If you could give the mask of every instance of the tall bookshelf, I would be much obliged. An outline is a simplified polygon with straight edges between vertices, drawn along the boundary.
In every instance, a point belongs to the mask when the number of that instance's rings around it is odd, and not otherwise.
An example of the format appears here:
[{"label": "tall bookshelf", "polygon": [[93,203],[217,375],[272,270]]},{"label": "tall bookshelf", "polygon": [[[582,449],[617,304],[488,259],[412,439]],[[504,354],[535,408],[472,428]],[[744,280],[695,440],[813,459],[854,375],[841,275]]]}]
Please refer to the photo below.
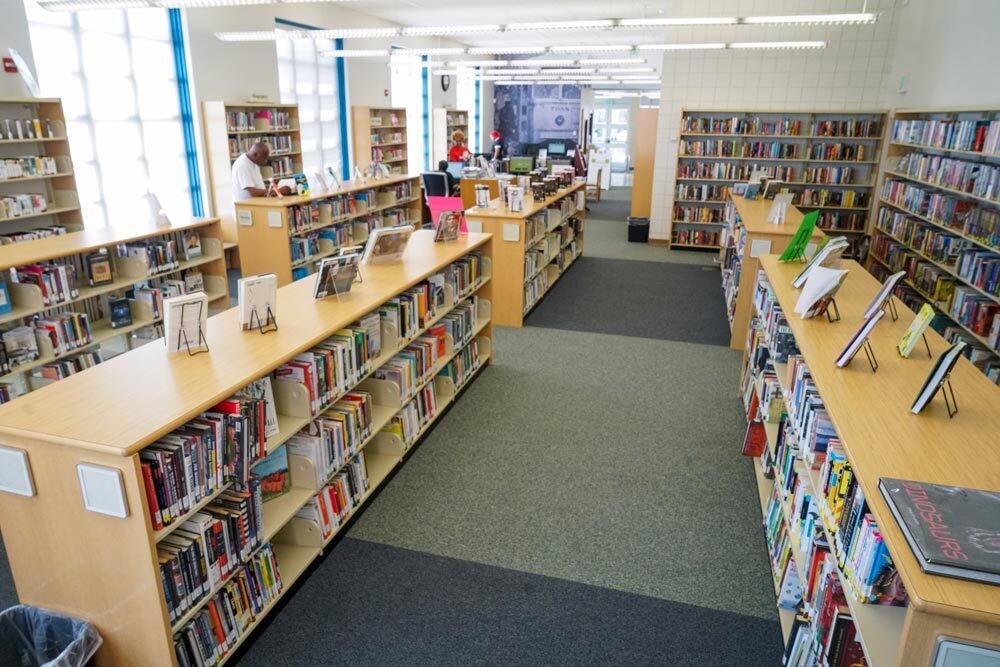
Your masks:
[{"label": "tall bookshelf", "polygon": [[[242,616],[219,661],[224,664],[272,611],[314,561],[334,546],[334,539],[403,462],[476,374],[492,361],[490,235],[469,234],[454,242],[434,243],[431,231],[414,234],[402,263],[364,267],[364,282],[354,286],[349,298],[314,300],[307,280],[278,289],[279,330],[265,335],[240,329],[238,308],[209,318],[207,335],[209,354],[167,354],[161,346],[146,346],[23,398],[20,406],[0,406],[0,427],[5,446],[26,451],[35,495],[0,494],[0,516],[8,555],[21,602],[68,613],[93,623],[104,640],[95,658],[95,665],[175,665],[174,637],[211,605],[216,592],[245,576],[240,571],[214,585],[179,616],[169,613],[156,551],[186,519],[230,487],[229,482],[161,529],[154,528],[140,456],[149,446],[275,369],[457,261],[467,268],[457,292],[451,281],[445,284],[443,304],[422,316],[409,336],[402,337],[389,319],[380,317],[380,349],[322,405],[314,407],[303,384],[273,380],[279,432],[266,438],[266,452],[273,453],[350,391],[365,391],[373,401],[368,432],[346,464],[319,478],[310,458],[289,456],[290,490],[262,504],[259,545],[239,558],[245,564],[263,553],[274,554],[271,578],[280,583],[261,607]],[[405,394],[394,382],[376,378],[377,371],[419,336],[451,314],[474,304],[476,317],[457,340],[447,333],[437,364],[420,378],[419,387]],[[363,456],[367,484],[332,531],[299,513],[323,488]],[[81,462],[111,470],[108,494],[123,493],[126,510],[122,519],[85,510],[76,468]],[[420,420],[419,428],[400,438],[392,421],[429,390],[433,392],[435,409]],[[467,362],[458,381],[458,361]]]},{"label": "tall bookshelf", "polygon": [[995,382],[1000,383],[1000,110],[949,110],[901,110],[895,111],[883,173],[868,269],[881,279],[894,271],[905,270],[906,275],[897,291],[901,299],[916,310],[928,302],[937,313],[932,325],[949,340],[963,339],[970,344],[969,357]]},{"label": "tall bookshelf", "polygon": [[586,196],[585,183],[577,182],[539,201],[526,201],[524,211],[511,212],[505,203],[497,199],[491,200],[489,209],[469,208],[465,213],[470,230],[491,233],[494,237],[493,268],[496,283],[493,292],[493,318],[495,323],[504,326],[521,327],[526,317],[584,251],[584,226],[586,214]]},{"label": "tall bookshelf", "polygon": [[[301,173],[303,169],[298,105],[263,102],[231,103],[220,101],[204,101],[202,105],[205,149],[214,214],[221,219],[224,243],[237,243],[238,237],[233,209],[232,163],[255,142],[267,142],[271,148],[271,164],[260,169],[265,179]],[[270,117],[256,117],[265,114]]]},{"label": "tall bookshelf", "polygon": [[[50,319],[61,313],[84,313],[90,328],[90,336],[81,336],[70,349],[60,350],[43,330],[34,328],[38,354],[23,358],[21,363],[0,376],[0,384],[10,399],[52,383],[62,375],[81,371],[96,361],[91,353],[98,352],[103,360],[162,336],[157,327],[162,321],[162,315],[151,300],[136,297],[134,289],[145,287],[159,288],[168,280],[194,279],[199,273],[211,307],[228,307],[228,288],[218,219],[195,219],[189,222],[160,226],[147,224],[127,229],[110,227],[76,232],[0,247],[0,268],[5,274],[4,282],[11,297],[11,311],[0,315],[0,337],[6,340],[14,329],[21,329],[34,318]],[[151,269],[143,260],[118,251],[119,245],[164,239],[178,240],[179,235],[198,235],[201,249],[197,256],[188,258],[178,246],[173,265]],[[65,288],[54,289],[47,302],[42,288],[23,277],[18,270],[28,266],[52,268],[69,265],[75,272],[78,291],[75,296]],[[111,260],[113,279],[107,284],[89,286],[85,256],[103,250]],[[127,297],[132,322],[114,327],[109,315],[109,301]]]},{"label": "tall bookshelf", "polygon": [[[76,232],[84,227],[61,100],[57,98],[0,98],[0,160],[18,160],[18,165],[5,170],[0,182],[0,235],[57,227]],[[17,207],[8,206],[7,199],[11,197],[22,198]],[[35,195],[32,201],[23,200],[26,195]],[[39,158],[52,158],[43,163]],[[33,124],[37,118],[38,128]]]},{"label": "tall bookshelf", "polygon": [[421,185],[419,177],[395,176],[387,179],[373,180],[356,184],[349,183],[336,191],[323,193],[315,191],[306,196],[253,198],[236,203],[238,238],[241,251],[241,267],[245,275],[275,272],[280,286],[315,272],[318,262],[336,253],[340,247],[365,243],[372,229],[403,224],[421,225]]},{"label": "tall bookshelf", "polygon": [[855,237],[858,244],[870,231],[869,214],[887,114],[881,111],[705,110],[683,109],[681,117],[677,164],[671,218],[671,248],[719,249],[724,216],[723,209],[735,183],[747,180],[756,169],[783,181],[785,189],[795,194],[794,203],[804,211],[820,210],[819,227],[825,231]]},{"label": "tall bookshelf", "polygon": [[[842,369],[831,363],[854,333],[880,284],[852,260],[843,264],[850,271],[836,297],[843,320],[832,323],[822,316],[804,320],[791,313],[800,293],[790,285],[802,266],[779,262],[776,254],[760,258],[760,271],[754,276],[757,312],[748,330],[741,391],[746,406],[759,399],[766,435],[764,454],[753,459],[764,522],[774,514],[789,537],[789,560],[771,560],[775,580],[784,579],[788,567],[796,570],[801,581],[808,581],[814,550],[828,544],[832,554],[846,559],[847,566],[834,567],[867,660],[872,667],[932,664],[939,636],[1000,648],[1000,590],[995,586],[923,573],[877,486],[881,477],[993,490],[1000,475],[1000,464],[994,454],[996,415],[1000,414],[1000,396],[969,362],[961,359],[950,376],[962,408],[952,420],[939,394],[921,415],[910,414],[910,405],[935,361],[925,355],[898,356],[894,347],[911,322],[883,320],[869,337],[880,366],[873,373],[862,357]],[[871,517],[882,537],[909,601],[905,607],[863,602],[851,567],[860,552],[845,556],[842,530],[832,518],[823,485],[823,461],[811,452],[810,435],[795,418],[797,388],[792,380],[796,356],[802,359],[839,440]],[[791,350],[784,341],[778,348],[768,322],[776,322],[795,343]],[[786,642],[793,630],[795,611],[783,609],[779,613]],[[932,331],[926,337],[935,359],[949,344]],[[811,617],[818,611],[806,604],[798,616]]]},{"label": "tall bookshelf", "polygon": [[451,139],[452,133],[458,130],[465,134],[467,147],[470,139],[469,134],[468,111],[448,108],[435,108],[432,114],[433,159],[435,165],[442,160],[447,161],[449,151],[453,144]]},{"label": "tall bookshelf", "polygon": [[407,173],[408,154],[407,139],[406,112],[405,108],[358,106],[352,106],[352,123],[354,164],[364,172],[373,162],[379,162],[387,168],[393,176]]}]

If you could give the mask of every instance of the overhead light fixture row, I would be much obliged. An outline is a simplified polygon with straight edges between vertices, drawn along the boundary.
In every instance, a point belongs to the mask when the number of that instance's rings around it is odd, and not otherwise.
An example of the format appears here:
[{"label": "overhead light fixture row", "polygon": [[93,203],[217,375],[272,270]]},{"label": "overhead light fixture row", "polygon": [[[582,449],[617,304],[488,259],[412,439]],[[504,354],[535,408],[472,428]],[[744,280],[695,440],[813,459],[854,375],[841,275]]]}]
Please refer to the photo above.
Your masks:
[{"label": "overhead light fixture row", "polygon": [[[420,48],[369,50],[352,50],[348,49],[321,51],[320,55],[328,57],[369,57],[435,55],[484,54],[489,51],[497,55],[508,53],[557,53],[622,52],[683,50],[756,49],[822,49],[828,46],[827,41],[766,41],[761,42],[706,43],[698,44],[665,44],[609,45],[601,46],[583,45],[542,47],[499,47],[462,49],[458,48]],[[481,66],[490,67],[493,61],[482,61]],[[532,61],[519,61],[530,65]],[[579,60],[581,63],[590,61]]]}]

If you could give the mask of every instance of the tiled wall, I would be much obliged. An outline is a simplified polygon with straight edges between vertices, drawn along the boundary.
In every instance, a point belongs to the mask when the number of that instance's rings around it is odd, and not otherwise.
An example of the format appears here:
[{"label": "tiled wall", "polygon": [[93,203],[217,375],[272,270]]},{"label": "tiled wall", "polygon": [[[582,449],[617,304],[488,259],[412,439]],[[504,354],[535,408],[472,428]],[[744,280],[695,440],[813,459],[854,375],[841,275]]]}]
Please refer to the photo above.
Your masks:
[{"label": "tiled wall", "polygon": [[[889,89],[897,19],[894,0],[868,0],[868,10],[882,12],[878,23],[867,26],[827,26],[788,28],[740,26],[692,30],[676,41],[701,42],[828,40],[828,47],[821,50],[753,51],[666,51],[663,58],[663,79],[658,126],[650,238],[664,240],[670,239],[669,219],[673,204],[679,128],[682,109],[718,110],[884,110],[888,107]],[[861,2],[754,0],[710,0],[702,5],[700,15],[758,15],[861,11]],[[707,4],[713,12],[704,11]]]}]

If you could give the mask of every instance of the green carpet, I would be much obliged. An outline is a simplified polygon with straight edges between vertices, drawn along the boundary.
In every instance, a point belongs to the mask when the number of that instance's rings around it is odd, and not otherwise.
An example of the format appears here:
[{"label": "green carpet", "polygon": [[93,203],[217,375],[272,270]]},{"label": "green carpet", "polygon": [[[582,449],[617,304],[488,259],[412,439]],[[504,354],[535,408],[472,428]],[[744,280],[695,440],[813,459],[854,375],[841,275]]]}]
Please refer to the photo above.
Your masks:
[{"label": "green carpet", "polygon": [[496,328],[496,363],[474,384],[349,532],[349,537],[768,619],[775,619],[774,597],[765,553],[751,465],[737,453],[744,432],[736,393],[739,353],[722,347],[558,330]]}]

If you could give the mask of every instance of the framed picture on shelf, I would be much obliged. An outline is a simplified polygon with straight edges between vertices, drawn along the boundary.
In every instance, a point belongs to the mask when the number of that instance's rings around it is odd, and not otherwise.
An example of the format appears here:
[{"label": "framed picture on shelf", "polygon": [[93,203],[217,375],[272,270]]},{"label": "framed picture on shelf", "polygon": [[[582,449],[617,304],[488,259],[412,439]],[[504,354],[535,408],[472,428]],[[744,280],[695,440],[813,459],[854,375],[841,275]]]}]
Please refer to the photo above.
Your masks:
[{"label": "framed picture on shelf", "polygon": [[410,225],[403,225],[399,226],[373,229],[360,262],[366,264],[392,263],[400,260],[405,250],[410,237],[414,231],[414,227]]}]

